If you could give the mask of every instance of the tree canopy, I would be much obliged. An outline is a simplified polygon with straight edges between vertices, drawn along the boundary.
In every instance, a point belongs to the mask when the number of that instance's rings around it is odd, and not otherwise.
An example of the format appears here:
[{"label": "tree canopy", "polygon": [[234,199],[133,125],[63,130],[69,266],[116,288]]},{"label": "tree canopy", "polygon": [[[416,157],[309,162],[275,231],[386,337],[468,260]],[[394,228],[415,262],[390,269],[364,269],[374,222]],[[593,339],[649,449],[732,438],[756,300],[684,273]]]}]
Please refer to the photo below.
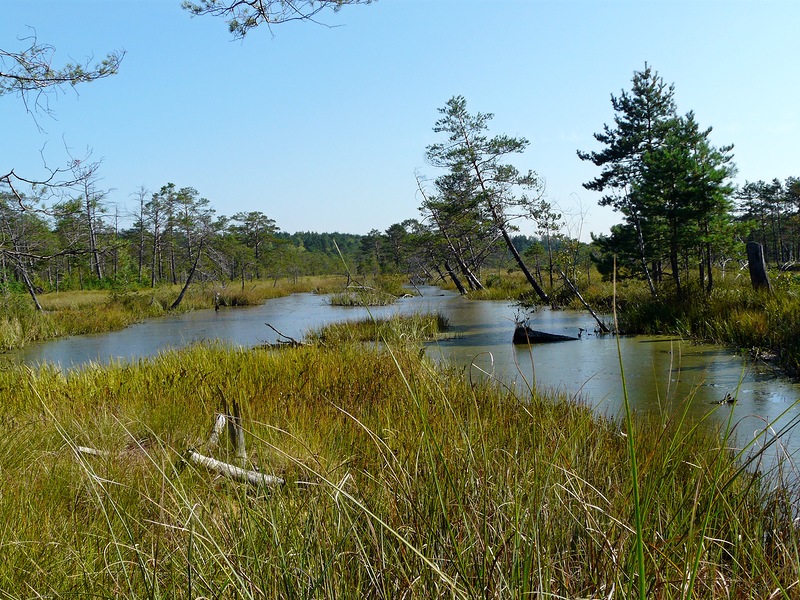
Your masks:
[{"label": "tree canopy", "polygon": [[698,266],[701,280],[710,292],[713,283],[712,266],[716,251],[729,247],[733,232],[731,218],[731,178],[735,171],[732,161],[732,146],[714,147],[709,140],[711,128],[701,129],[691,111],[684,116],[677,114],[673,85],[668,85],[649,65],[634,73],[631,90],[611,99],[615,111],[614,126],[605,125],[602,132],[593,137],[604,146],[600,151],[578,152],[579,157],[601,168],[601,174],[584,185],[587,189],[604,193],[599,204],[610,206],[623,215],[625,226],[611,231],[611,241],[601,241],[602,246],[622,251],[620,256],[635,257],[635,264],[627,265],[644,276],[654,297],[662,277],[664,263],[669,265],[672,282],[680,295],[682,287],[681,273],[693,264]]}]

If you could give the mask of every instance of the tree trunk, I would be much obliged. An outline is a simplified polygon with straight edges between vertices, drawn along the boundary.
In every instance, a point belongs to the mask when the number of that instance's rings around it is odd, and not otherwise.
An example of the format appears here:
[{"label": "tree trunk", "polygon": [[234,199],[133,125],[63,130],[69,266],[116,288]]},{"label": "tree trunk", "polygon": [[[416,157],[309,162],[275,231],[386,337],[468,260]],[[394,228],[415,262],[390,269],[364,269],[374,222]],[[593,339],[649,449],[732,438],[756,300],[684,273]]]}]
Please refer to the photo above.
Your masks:
[{"label": "tree trunk", "polygon": [[202,242],[198,249],[197,255],[191,270],[187,278],[186,282],[177,298],[174,303],[170,306],[170,310],[177,309],[181,302],[184,296],[189,287],[196,270],[202,251]]},{"label": "tree trunk", "polygon": [[548,303],[549,301],[549,297],[539,285],[528,269],[519,253],[513,243],[504,225],[501,224],[496,216],[495,221],[498,225],[502,235],[509,249],[517,264],[526,277],[526,279],[543,302]]},{"label": "tree trunk", "polygon": [[641,263],[651,294],[653,298],[657,298],[657,292],[652,279],[650,271],[647,265],[647,261],[643,234],[641,228],[638,216],[637,215],[634,219],[635,226],[637,234],[637,240]]},{"label": "tree trunk", "polygon": [[609,329],[605,324],[598,316],[582,296],[579,291],[563,271],[559,271],[559,273],[566,284],[581,302],[584,306],[587,309],[598,324],[601,332],[605,333],[609,333]]},{"label": "tree trunk", "polygon": [[18,268],[21,275],[26,288],[34,303],[36,308],[38,312],[43,312],[43,309],[40,303],[39,303],[36,291],[28,275],[26,270],[22,264],[18,264]]},{"label": "tree trunk", "polygon": [[461,295],[464,295],[468,292],[458,277],[452,269],[449,262],[445,261],[444,265],[445,269]]},{"label": "tree trunk", "polygon": [[767,273],[766,268],[763,251],[761,244],[752,241],[747,243],[746,247],[748,259],[748,263],[752,287],[756,290],[764,289],[771,292],[771,287]]}]

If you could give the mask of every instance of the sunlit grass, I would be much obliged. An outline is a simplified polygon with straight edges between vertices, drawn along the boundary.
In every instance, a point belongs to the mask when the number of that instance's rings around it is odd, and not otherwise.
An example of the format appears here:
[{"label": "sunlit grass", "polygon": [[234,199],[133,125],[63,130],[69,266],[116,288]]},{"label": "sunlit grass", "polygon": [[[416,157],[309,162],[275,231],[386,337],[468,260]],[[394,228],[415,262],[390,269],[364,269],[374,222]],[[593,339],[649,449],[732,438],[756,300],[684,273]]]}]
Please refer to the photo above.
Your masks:
[{"label": "sunlit grass", "polygon": [[65,336],[118,330],[140,321],[174,312],[182,312],[215,307],[255,306],[273,298],[300,292],[319,292],[343,285],[345,277],[320,276],[299,278],[295,281],[246,281],[244,286],[237,282],[223,284],[202,282],[192,285],[177,309],[171,308],[181,290],[181,285],[164,285],[154,288],[119,290],[73,291],[42,294],[39,299],[44,311],[40,313],[34,310],[33,303],[27,295],[11,294],[0,297],[1,314],[0,321],[0,351],[23,347],[31,343]]},{"label": "sunlit grass", "polygon": [[[685,413],[632,419],[632,430],[564,397],[531,393],[522,398],[489,383],[472,385],[458,370],[436,369],[411,345],[330,344],[266,351],[200,346],[132,364],[91,365],[66,375],[52,368],[8,367],[0,372],[0,465],[3,483],[0,499],[0,587],[4,597],[245,598],[618,598],[641,585],[651,598],[792,598],[798,588],[798,532],[793,522],[796,488],[740,469],[724,430],[686,420]],[[180,459],[189,447],[204,451],[213,419],[223,402],[241,404],[251,464],[284,477],[287,485],[272,491],[250,489],[188,465]],[[633,435],[638,462],[645,582],[638,579],[628,433]],[[77,445],[108,451],[106,457],[77,453]],[[232,452],[224,443],[214,455],[228,461]]]},{"label": "sunlit grass", "polygon": [[440,314],[429,314],[397,315],[386,318],[373,319],[369,318],[355,322],[332,323],[311,331],[308,335],[309,341],[336,345],[353,342],[391,342],[395,343],[407,341],[413,343],[441,339],[450,326],[447,318]]},{"label": "sunlit grass", "polygon": [[384,276],[365,280],[354,281],[342,288],[329,292],[330,303],[334,306],[385,306],[393,304],[397,299],[409,293],[403,286],[404,278]]}]

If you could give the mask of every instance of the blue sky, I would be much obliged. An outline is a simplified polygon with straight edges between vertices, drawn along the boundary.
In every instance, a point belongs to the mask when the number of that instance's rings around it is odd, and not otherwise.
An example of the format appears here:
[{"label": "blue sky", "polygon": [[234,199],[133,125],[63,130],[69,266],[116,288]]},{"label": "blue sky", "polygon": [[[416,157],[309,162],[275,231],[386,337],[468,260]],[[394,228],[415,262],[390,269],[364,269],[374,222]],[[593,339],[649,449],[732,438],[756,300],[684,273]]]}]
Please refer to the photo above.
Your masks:
[{"label": "blue sky", "polygon": [[152,192],[169,182],[195,188],[222,214],[260,209],[282,229],[363,233],[419,216],[415,172],[432,178],[439,173],[424,162],[425,147],[439,140],[431,130],[440,109],[452,95],[465,95],[471,112],[492,112],[491,132],[527,137],[531,143],[527,152],[512,161],[522,170],[533,169],[546,181],[548,197],[572,217],[568,232],[587,240],[589,232],[602,233],[621,219],[612,210],[596,206],[598,196],[581,186],[597,175],[597,168],[578,159],[575,150],[600,149],[592,135],[614,119],[609,96],[629,87],[632,74],[647,62],[675,87],[680,112],[694,111],[701,126],[713,126],[712,140],[717,146],[733,143],[739,181],[800,176],[797,142],[800,132],[800,3],[795,0],[379,0],[371,5],[347,7],[321,18],[334,28],[300,22],[253,31],[244,41],[233,41],[223,20],[192,17],[180,8],[180,0],[3,0],[0,33],[3,50],[22,50],[21,38],[35,31],[39,41],[56,47],[56,63],[124,49],[127,53],[117,76],[70,90],[50,103],[56,118],[28,116],[21,101],[11,95],[0,98],[4,142],[0,146],[0,168],[35,177],[42,172],[42,156],[50,167],[66,164],[67,151],[101,160],[99,188],[109,190],[107,200],[133,211],[135,191],[143,185]]}]

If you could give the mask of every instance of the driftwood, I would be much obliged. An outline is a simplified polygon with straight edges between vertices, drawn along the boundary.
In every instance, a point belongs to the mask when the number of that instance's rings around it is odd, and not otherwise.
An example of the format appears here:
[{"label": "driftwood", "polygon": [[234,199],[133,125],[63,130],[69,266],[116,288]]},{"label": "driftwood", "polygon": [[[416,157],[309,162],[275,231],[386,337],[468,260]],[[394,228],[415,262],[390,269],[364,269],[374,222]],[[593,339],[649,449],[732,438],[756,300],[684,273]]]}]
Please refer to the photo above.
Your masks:
[{"label": "driftwood", "polygon": [[[223,401],[224,413],[217,413],[207,447],[209,452],[218,446],[220,436],[227,425],[231,441],[235,447],[237,460],[240,460],[241,467],[200,454],[193,449],[189,449],[184,456],[184,460],[197,466],[201,466],[211,471],[236,481],[245,482],[255,486],[270,487],[285,484],[284,478],[246,469],[247,454],[245,450],[244,435],[238,402],[234,401],[233,406],[233,414],[228,414],[227,403]],[[108,457],[114,455],[110,452],[85,446],[74,446],[74,450],[79,456],[84,455],[100,457]]]},{"label": "driftwood", "polygon": [[75,446],[75,449],[78,454],[82,454],[94,456],[106,457],[111,456],[111,452],[103,450],[99,450],[94,448],[83,446]]},{"label": "driftwood", "polygon": [[280,477],[264,474],[254,470],[247,469],[247,457],[244,434],[239,403],[234,400],[230,411],[227,402],[223,394],[222,401],[223,412],[216,414],[213,427],[206,447],[208,452],[212,451],[218,446],[221,434],[227,428],[229,439],[234,447],[237,460],[241,466],[230,464],[201,454],[192,449],[188,450],[184,458],[187,462],[204,467],[209,470],[234,480],[244,482],[257,486],[269,486],[282,485],[285,481]]},{"label": "driftwood", "polygon": [[218,413],[215,418],[215,422],[212,431],[207,447],[210,451],[216,448],[219,442],[219,438],[227,422],[226,414]]},{"label": "driftwood", "polygon": [[513,339],[514,344],[552,343],[557,342],[578,340],[580,338],[565,335],[555,334],[534,330],[524,325],[517,325],[514,332]]},{"label": "driftwood", "polygon": [[271,486],[282,485],[286,482],[281,478],[276,476],[264,474],[257,471],[249,470],[202,455],[193,450],[189,450],[185,455],[185,459],[189,462],[195,465],[200,466],[236,481],[245,482],[255,486]]},{"label": "driftwood", "polygon": [[241,466],[245,467],[247,463],[247,454],[245,444],[244,431],[241,424],[241,416],[238,402],[234,399],[232,409],[234,413],[227,415],[228,430],[230,438],[234,445],[236,458]]},{"label": "driftwood", "polygon": [[293,346],[303,346],[303,343],[289,336],[287,336],[276,329],[275,327],[268,323],[265,323],[265,325],[274,331],[278,336],[286,339],[287,341],[278,340],[278,344],[290,344]]}]

